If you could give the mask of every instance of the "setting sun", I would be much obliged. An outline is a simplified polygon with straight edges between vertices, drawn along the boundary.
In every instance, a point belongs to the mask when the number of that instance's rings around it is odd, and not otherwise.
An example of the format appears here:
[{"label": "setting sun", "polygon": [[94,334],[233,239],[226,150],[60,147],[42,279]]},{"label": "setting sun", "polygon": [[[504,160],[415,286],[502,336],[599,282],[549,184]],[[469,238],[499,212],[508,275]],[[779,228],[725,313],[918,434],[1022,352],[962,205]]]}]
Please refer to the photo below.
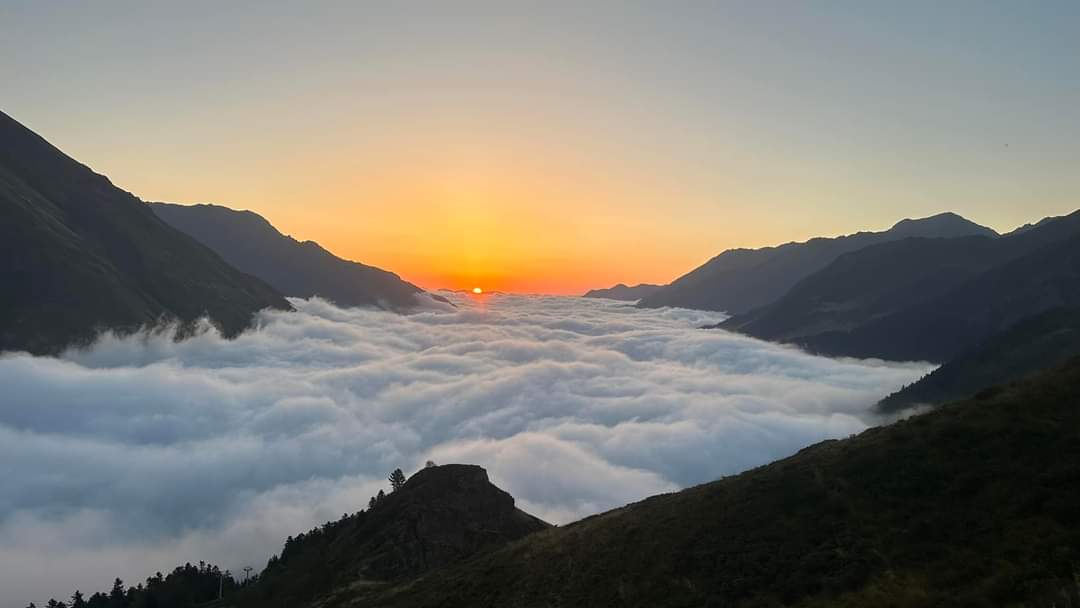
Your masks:
[{"label": "setting sun", "polygon": [[483,290],[479,287],[474,287],[472,290],[473,293],[478,295],[483,293]]}]

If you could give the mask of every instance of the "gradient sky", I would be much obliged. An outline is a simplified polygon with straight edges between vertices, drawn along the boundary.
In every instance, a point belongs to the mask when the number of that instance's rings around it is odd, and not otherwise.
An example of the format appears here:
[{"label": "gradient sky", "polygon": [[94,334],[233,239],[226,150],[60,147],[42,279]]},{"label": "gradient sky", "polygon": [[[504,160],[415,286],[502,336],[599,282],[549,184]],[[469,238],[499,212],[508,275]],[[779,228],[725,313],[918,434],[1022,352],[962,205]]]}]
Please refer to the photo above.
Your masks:
[{"label": "gradient sky", "polygon": [[216,203],[260,212],[285,233],[319,242],[339,255],[384,267],[428,288],[449,287],[573,293],[618,282],[667,282],[727,247],[761,245],[887,227],[897,220],[951,210],[999,230],[1080,207],[1080,2],[615,2],[609,3],[71,2],[1,0],[0,13],[0,108],[143,200]]}]

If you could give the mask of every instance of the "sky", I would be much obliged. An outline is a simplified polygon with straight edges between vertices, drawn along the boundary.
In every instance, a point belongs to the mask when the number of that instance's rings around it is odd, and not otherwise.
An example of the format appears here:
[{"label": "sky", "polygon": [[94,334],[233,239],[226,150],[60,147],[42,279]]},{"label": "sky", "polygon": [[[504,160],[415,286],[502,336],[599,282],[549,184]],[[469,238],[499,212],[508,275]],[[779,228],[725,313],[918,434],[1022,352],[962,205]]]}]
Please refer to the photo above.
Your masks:
[{"label": "sky", "polygon": [[319,242],[341,256],[392,270],[423,286],[574,294],[619,282],[668,282],[725,249],[886,228],[898,220],[950,210],[1001,231],[1080,207],[1080,4],[1073,2],[399,2],[80,2],[3,0],[0,4],[0,108],[144,200],[217,203],[261,213],[285,233]]},{"label": "sky", "polygon": [[131,584],[184,563],[204,560],[239,573],[245,565],[260,569],[286,538],[364,507],[397,466],[410,474],[427,462],[478,464],[527,511],[559,525],[659,493],[709,481],[775,460],[823,439],[845,437],[882,421],[871,408],[878,399],[930,370],[928,364],[829,359],[720,330],[700,331],[698,326],[725,318],[721,313],[680,309],[638,309],[631,304],[602,299],[520,296],[472,296],[443,292],[458,303],[408,315],[293,299],[297,312],[263,311],[258,328],[227,341],[211,330],[178,343],[168,330],[124,337],[103,334],[92,348],[51,358],[11,352],[0,357],[0,480],[0,608],[15,608],[109,588],[115,576]]}]

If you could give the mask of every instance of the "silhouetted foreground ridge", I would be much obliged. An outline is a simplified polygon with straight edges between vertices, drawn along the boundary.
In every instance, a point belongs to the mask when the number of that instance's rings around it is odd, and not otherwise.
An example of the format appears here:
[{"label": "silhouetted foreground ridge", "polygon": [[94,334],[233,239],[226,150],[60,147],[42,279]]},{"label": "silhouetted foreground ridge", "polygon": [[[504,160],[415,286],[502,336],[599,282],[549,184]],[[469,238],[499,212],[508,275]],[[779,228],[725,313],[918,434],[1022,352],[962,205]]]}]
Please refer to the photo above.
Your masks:
[{"label": "silhouetted foreground ridge", "polygon": [[644,501],[572,524],[536,533],[503,547],[390,588],[373,589],[345,584],[325,605],[439,607],[706,606],[1080,606],[1076,578],[1080,573],[1080,360],[1060,369],[845,440],[822,442],[791,457],[737,476]]}]

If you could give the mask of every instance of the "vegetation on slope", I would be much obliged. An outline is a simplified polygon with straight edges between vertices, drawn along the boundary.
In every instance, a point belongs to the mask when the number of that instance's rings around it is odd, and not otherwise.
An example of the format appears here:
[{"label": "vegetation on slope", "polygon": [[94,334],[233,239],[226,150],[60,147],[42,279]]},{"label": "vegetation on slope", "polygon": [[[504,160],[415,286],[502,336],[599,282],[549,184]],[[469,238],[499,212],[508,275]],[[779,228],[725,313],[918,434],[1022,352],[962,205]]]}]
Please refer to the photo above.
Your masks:
[{"label": "vegetation on slope", "polygon": [[564,527],[539,532],[503,548],[388,589],[345,588],[338,605],[375,606],[865,606],[1080,606],[1076,577],[1080,575],[1080,360],[1063,368],[848,439],[821,443],[783,460],[739,475],[669,495],[658,496]]},{"label": "vegetation on slope", "polygon": [[280,556],[272,558],[256,584],[230,600],[240,606],[262,607],[295,606],[339,587],[377,589],[392,581],[410,578],[432,569],[456,563],[467,557],[549,527],[546,523],[516,508],[510,495],[491,484],[483,468],[473,465],[427,466],[405,481],[403,476],[390,478],[396,489],[371,501],[368,509],[287,540]]},{"label": "vegetation on slope", "polygon": [[878,406],[885,412],[893,412],[920,405],[935,405],[966,396],[1000,383],[1015,380],[1031,373],[1057,365],[1073,357],[1080,356],[1080,307],[1067,307],[1052,310],[1025,320],[946,363],[918,381],[883,399]]}]

